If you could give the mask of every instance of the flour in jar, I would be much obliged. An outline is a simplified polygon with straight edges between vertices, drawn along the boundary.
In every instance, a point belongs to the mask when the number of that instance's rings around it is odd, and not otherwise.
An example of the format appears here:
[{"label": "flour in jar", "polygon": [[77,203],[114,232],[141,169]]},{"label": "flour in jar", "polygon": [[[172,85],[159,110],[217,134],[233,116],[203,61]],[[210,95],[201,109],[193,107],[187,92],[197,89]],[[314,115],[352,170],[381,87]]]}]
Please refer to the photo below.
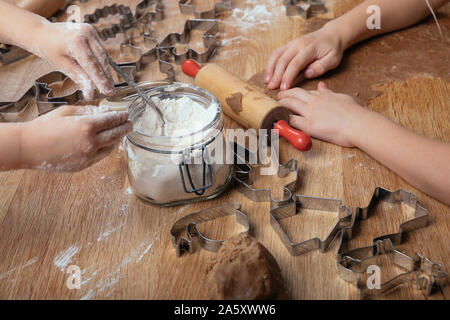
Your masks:
[{"label": "flour in jar", "polygon": [[[203,152],[199,149],[189,150],[190,147],[204,141],[210,140],[206,146],[207,157],[211,159],[211,152],[222,147],[224,139],[222,130],[223,120],[215,117],[221,113],[220,106],[217,102],[211,102],[206,106],[188,96],[176,97],[163,99],[152,97],[153,102],[159,107],[164,116],[166,122],[164,126],[156,111],[147,106],[134,123],[134,131],[153,136],[149,145],[151,149],[168,151],[162,152],[147,150],[125,140],[125,149],[128,157],[130,183],[136,195],[158,205],[165,205],[183,201],[194,201],[200,197],[193,192],[186,192],[184,188],[180,173],[180,161],[189,164],[190,177],[194,185],[198,187],[210,185],[202,196],[207,198],[222,191],[230,181],[232,172],[231,166],[222,161],[212,163],[210,167],[206,168],[206,181],[204,181],[205,171],[203,164]],[[187,189],[194,189],[187,180]],[[171,139],[160,139],[161,134]],[[209,177],[208,170],[211,170],[212,182]],[[188,151],[180,154],[180,150]],[[188,137],[195,132],[199,133]]]},{"label": "flour in jar", "polygon": [[145,134],[155,136],[181,136],[195,132],[202,129],[213,121],[217,113],[217,105],[213,104],[206,108],[201,104],[186,96],[179,98],[174,98],[160,99],[157,97],[153,97],[152,100],[159,108],[164,116],[165,121],[164,130],[162,121],[155,110],[151,107],[147,107],[140,118],[135,122],[135,128]]}]

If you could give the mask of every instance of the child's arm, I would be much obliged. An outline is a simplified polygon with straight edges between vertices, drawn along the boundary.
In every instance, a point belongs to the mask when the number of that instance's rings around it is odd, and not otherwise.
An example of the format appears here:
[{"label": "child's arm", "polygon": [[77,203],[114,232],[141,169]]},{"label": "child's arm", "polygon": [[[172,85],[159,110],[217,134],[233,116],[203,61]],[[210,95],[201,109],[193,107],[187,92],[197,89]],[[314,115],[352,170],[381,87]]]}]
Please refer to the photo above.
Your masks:
[{"label": "child's arm", "polygon": [[[419,21],[431,13],[425,0],[367,0],[340,17],[329,22],[319,30],[293,40],[284,46],[274,51],[267,64],[265,75],[265,80],[269,89],[275,89],[279,87],[283,90],[289,89],[297,75],[300,71],[305,70],[304,74],[305,78],[314,78],[338,66],[346,49],[358,42],[374,36],[407,27]],[[381,16],[381,29],[368,30],[367,23],[368,15],[367,8],[372,5],[380,6]],[[434,11],[444,5],[449,0],[428,0]]]},{"label": "child's arm", "polygon": [[42,17],[0,0],[0,42],[19,46],[51,63],[79,84],[87,101],[93,98],[95,88],[97,87],[101,93],[108,95],[112,94],[114,84],[109,66],[106,59],[104,50],[93,27],[89,24],[75,23],[51,23]]},{"label": "child's arm", "polygon": [[351,97],[347,95],[335,93],[328,89],[323,82],[319,82],[318,91],[308,91],[298,88],[279,92],[280,104],[297,114],[290,117],[290,124],[295,127],[316,138],[347,147],[358,147],[389,168],[414,186],[426,193],[445,203],[450,205],[450,144],[437,142],[419,135],[400,126],[375,112],[370,111],[362,107]]},{"label": "child's arm", "polygon": [[0,170],[8,170],[30,168],[63,171],[76,171],[86,168],[110,154],[127,132],[131,130],[132,126],[128,119],[128,112],[99,112],[98,107],[88,106],[63,106],[30,122],[24,123],[0,123]]}]

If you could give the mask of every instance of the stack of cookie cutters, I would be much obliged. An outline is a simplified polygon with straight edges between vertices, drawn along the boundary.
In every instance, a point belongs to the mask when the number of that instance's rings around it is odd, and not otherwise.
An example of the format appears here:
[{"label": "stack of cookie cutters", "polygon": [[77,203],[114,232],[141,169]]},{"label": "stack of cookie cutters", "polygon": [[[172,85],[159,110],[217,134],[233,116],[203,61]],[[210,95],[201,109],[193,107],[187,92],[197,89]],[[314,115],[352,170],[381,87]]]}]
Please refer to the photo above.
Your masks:
[{"label": "stack of cookie cutters", "polygon": [[[118,64],[130,78],[135,79],[135,72],[140,70],[143,64],[158,62],[160,71],[166,75],[166,80],[170,82],[175,81],[175,73],[171,60],[180,65],[185,59],[193,59],[205,64],[215,53],[217,45],[216,36],[218,29],[218,21],[213,19],[193,19],[187,20],[182,33],[173,32],[167,35],[160,43],[152,36],[153,30],[151,24],[155,21],[160,21],[164,18],[162,0],[144,0],[137,4],[134,16],[129,7],[115,4],[96,9],[92,14],[85,15],[84,22],[96,25],[101,19],[114,15],[119,15],[120,22],[105,28],[98,30],[99,37],[103,40],[113,38],[121,32],[124,36],[124,40],[120,46],[121,56],[133,56],[131,60]],[[52,72],[35,81],[35,85],[31,88],[17,101],[0,102],[0,121],[18,121],[31,104],[34,97],[36,101],[39,115],[43,114],[65,104],[76,104],[83,98],[80,89],[60,96],[55,96],[50,88],[54,83],[66,81],[67,77],[59,72]],[[225,0],[216,5],[213,10],[204,12],[196,12],[194,6],[186,1],[180,1],[180,9],[182,13],[192,13],[196,16],[213,18],[218,14],[231,9],[231,1]],[[185,53],[178,54],[175,47],[175,43],[185,43],[189,42],[191,31],[195,29],[202,29],[206,31],[202,36],[206,51],[200,52],[189,48]],[[11,62],[18,59],[21,55],[14,49],[6,48],[0,56],[5,61]],[[138,39],[142,39],[145,46],[153,46],[147,51],[143,52],[135,43]],[[119,88],[126,85],[124,82],[116,83],[115,87]]]}]

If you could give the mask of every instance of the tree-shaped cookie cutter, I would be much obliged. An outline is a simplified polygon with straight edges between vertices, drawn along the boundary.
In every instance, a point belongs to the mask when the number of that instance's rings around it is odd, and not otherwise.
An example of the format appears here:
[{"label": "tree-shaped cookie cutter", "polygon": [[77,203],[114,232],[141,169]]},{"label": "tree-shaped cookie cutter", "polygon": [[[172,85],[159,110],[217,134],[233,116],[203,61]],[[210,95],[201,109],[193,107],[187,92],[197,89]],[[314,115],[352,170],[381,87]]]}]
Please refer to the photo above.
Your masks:
[{"label": "tree-shaped cookie cutter", "polygon": [[[358,290],[361,299],[365,299],[380,296],[387,293],[403,284],[411,282],[417,290],[421,290],[428,296],[437,291],[442,289],[447,285],[448,273],[444,272],[441,265],[433,262],[417,253],[411,257],[400,251],[396,250],[390,238],[383,238],[385,239],[376,240],[372,246],[352,250],[352,255],[358,255],[364,257],[354,264],[355,260],[349,259],[345,259],[338,264],[338,272],[340,277],[346,281],[354,285]],[[390,261],[407,272],[401,273],[385,282],[380,283],[378,287],[368,287],[367,283],[361,280],[361,275],[366,272],[367,268],[374,265],[379,266],[381,255],[387,255]],[[424,278],[423,274],[427,275]]]},{"label": "tree-shaped cookie cutter", "polygon": [[194,4],[193,5],[193,0],[179,0],[178,5],[179,3],[179,9],[181,13],[187,15],[191,15],[198,19],[213,19],[217,16],[232,9],[232,0],[222,0],[219,2],[217,2],[211,10],[203,11],[197,11]]},{"label": "tree-shaped cookie cutter", "polygon": [[[208,208],[186,215],[175,222],[172,226],[170,232],[172,243],[176,251],[177,256],[180,257],[185,252],[194,253],[199,247],[212,252],[217,252],[224,241],[225,240],[216,240],[210,239],[203,235],[198,229],[197,225],[209,221],[223,217],[232,215],[236,215],[236,223],[244,227],[244,232],[249,232],[250,228],[249,220],[247,215],[241,211],[241,204],[237,202],[227,202],[220,205]],[[185,231],[186,237],[182,236]]]},{"label": "tree-shaped cookie cutter", "polygon": [[282,178],[291,174],[296,176],[283,187],[283,199],[275,199],[269,189],[257,189],[252,187],[257,169],[261,169],[261,165],[257,160],[258,150],[268,148],[266,144],[262,143],[267,136],[259,139],[258,149],[253,151],[242,145],[233,141],[230,141],[231,148],[233,151],[234,163],[236,167],[234,178],[236,185],[238,191],[253,202],[270,202],[271,208],[283,206],[293,202],[293,195],[297,190],[299,182],[299,176],[298,161],[295,159],[289,159],[285,164],[280,164],[278,151],[273,147],[273,139],[279,139],[278,135],[272,135],[271,140],[271,152],[272,162],[276,167],[276,176]]},{"label": "tree-shaped cookie cutter", "polygon": [[[346,238],[351,237],[351,228],[353,225],[355,217],[349,206],[343,206],[341,200],[296,195],[294,196],[295,202],[270,210],[270,224],[277,234],[289,252],[293,256],[298,256],[317,249],[322,253],[327,251],[336,238],[342,243],[344,237]],[[293,217],[302,213],[302,211],[307,209],[333,213],[338,215],[337,223],[327,237],[322,240],[317,237],[296,243],[293,241],[280,222],[282,220]]]}]

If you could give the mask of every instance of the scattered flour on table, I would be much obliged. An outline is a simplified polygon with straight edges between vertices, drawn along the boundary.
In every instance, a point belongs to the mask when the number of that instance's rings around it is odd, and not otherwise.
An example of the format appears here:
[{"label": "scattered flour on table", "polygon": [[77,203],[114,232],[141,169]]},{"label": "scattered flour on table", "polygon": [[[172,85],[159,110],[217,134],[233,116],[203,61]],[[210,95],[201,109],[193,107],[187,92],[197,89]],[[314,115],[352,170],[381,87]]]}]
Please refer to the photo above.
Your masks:
[{"label": "scattered flour on table", "polygon": [[13,268],[8,271],[1,274],[0,275],[0,279],[2,279],[8,277],[8,276],[16,271],[20,270],[24,268],[33,264],[39,260],[37,259],[39,258],[35,257],[29,260],[23,265],[16,267]]},{"label": "scattered flour on table", "polygon": [[164,116],[166,122],[164,128],[164,132],[161,131],[163,123],[153,108],[149,107],[145,110],[140,118],[135,122],[135,128],[146,134],[156,136],[160,136],[164,133],[164,136],[180,136],[192,133],[201,129],[212,122],[217,112],[217,106],[212,105],[205,109],[201,104],[187,97],[162,99],[153,96],[152,100],[160,109]]},{"label": "scattered flour on table", "polygon": [[67,266],[71,263],[73,257],[79,252],[80,248],[75,245],[73,245],[66,249],[66,250],[62,251],[55,257],[53,262],[55,266],[59,268],[63,272]]},{"label": "scattered flour on table", "polygon": [[285,10],[282,2],[273,0],[268,2],[267,4],[261,4],[261,1],[257,1],[253,0],[242,3],[242,7],[234,8],[232,13],[230,16],[223,20],[223,23],[246,32],[252,29],[261,30],[266,30],[271,27],[271,23],[280,16],[285,15]]},{"label": "scattered flour on table", "polygon": [[126,190],[126,194],[128,195],[132,195],[134,192],[131,186],[129,186]]},{"label": "scattered flour on table", "polygon": [[103,241],[106,238],[113,233],[117,231],[122,228],[125,224],[126,223],[123,223],[119,225],[118,226],[104,232],[100,234],[98,238],[97,237],[97,242]]}]

